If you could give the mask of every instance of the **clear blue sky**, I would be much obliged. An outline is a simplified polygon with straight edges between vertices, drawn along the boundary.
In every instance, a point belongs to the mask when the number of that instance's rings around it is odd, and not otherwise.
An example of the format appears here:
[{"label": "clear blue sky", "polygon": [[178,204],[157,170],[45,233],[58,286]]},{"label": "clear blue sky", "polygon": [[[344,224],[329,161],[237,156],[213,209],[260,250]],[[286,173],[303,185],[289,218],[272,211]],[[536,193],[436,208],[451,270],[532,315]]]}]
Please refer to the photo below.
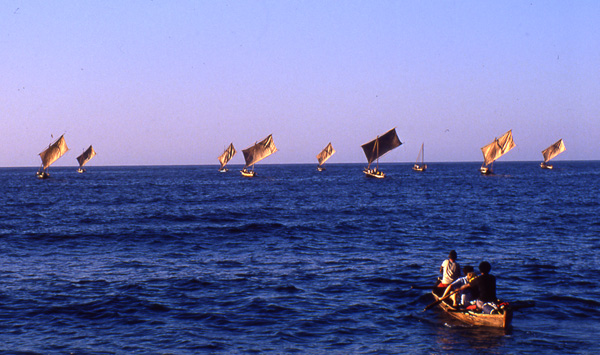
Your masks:
[{"label": "clear blue sky", "polygon": [[231,163],[242,164],[241,150],[272,133],[279,151],[263,163],[316,163],[316,155],[330,140],[337,152],[329,163],[366,162],[360,145],[395,126],[404,145],[386,155],[384,162],[414,162],[421,143],[425,141],[427,161],[482,161],[481,147],[511,128],[517,147],[500,160],[542,160],[541,150],[563,137],[568,150],[556,159],[600,159],[600,1],[186,1],[2,1],[0,9],[0,166],[40,166],[39,152],[63,132],[71,151],[54,166],[76,165],[75,157],[92,143],[98,154],[89,165],[218,164],[216,158],[231,141],[239,151]]}]

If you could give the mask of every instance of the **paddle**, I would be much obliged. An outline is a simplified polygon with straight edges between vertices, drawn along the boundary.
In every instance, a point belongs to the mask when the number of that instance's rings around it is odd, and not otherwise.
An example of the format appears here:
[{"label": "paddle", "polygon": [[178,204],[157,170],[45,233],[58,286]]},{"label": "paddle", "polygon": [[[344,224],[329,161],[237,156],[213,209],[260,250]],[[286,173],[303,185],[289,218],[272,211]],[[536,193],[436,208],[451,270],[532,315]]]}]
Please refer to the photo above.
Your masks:
[{"label": "paddle", "polygon": [[460,288],[450,293],[446,296],[441,298],[425,307],[423,311],[423,312],[437,305],[454,294],[460,291]]}]

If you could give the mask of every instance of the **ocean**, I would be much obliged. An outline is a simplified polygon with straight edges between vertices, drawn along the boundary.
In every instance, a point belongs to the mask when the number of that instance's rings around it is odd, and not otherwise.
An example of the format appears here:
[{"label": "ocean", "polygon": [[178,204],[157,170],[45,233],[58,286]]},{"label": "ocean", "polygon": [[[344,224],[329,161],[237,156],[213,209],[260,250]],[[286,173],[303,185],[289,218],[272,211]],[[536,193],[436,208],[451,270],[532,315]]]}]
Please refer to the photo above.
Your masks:
[{"label": "ocean", "polygon": [[[257,164],[257,178],[242,178],[235,164],[228,173],[219,173],[216,166],[89,167],[86,174],[77,174],[74,168],[50,168],[51,179],[36,180],[34,168],[0,168],[0,272],[0,354],[284,354],[600,354],[600,162],[555,161],[555,170],[541,170],[538,162],[499,162],[495,165],[496,176],[481,176],[478,163],[430,163],[426,173],[412,172],[410,164],[380,164],[386,179],[367,179],[362,172],[363,164],[326,164],[327,171],[317,173],[315,164],[277,165]],[[457,251],[459,264],[477,266],[481,260],[488,260],[498,281],[498,297],[535,305],[515,311],[512,329],[498,330],[468,327],[449,318],[437,308],[422,311],[433,299],[425,288],[435,283],[439,267],[452,248]]]}]

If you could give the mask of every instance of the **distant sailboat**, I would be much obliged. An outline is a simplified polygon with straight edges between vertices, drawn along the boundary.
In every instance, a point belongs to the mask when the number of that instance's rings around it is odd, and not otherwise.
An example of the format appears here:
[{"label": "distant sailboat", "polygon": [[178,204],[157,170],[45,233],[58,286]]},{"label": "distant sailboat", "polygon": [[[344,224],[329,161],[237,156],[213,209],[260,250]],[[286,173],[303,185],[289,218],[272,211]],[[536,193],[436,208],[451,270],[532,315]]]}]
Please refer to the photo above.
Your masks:
[{"label": "distant sailboat", "polygon": [[317,169],[318,171],[322,171],[326,169],[322,166],[336,151],[332,146],[331,142],[316,156],[317,158],[319,163]]},{"label": "distant sailboat", "polygon": [[564,143],[562,139],[560,139],[560,140],[544,150],[542,152],[545,161],[540,164],[541,168],[546,169],[553,169],[552,165],[547,164],[548,162],[559,154],[565,151],[566,149]]},{"label": "distant sailboat", "polygon": [[79,173],[83,173],[87,170],[83,168],[84,165],[96,155],[96,153],[92,146],[90,145],[88,149],[84,151],[81,155],[76,158],[79,164],[79,167],[77,171]]},{"label": "distant sailboat", "polygon": [[225,150],[218,158],[219,161],[221,165],[219,169],[219,172],[227,172],[228,170],[225,166],[233,157],[236,153],[236,151],[232,143],[230,143],[230,144]]},{"label": "distant sailboat", "polygon": [[[424,163],[424,143],[422,143],[422,145],[418,154],[416,162],[413,166],[413,170],[421,172],[425,171],[427,169],[427,165],[425,164]],[[419,164],[419,160],[421,160],[421,164]]]},{"label": "distant sailboat", "polygon": [[[363,171],[367,177],[384,178],[385,174],[378,169],[379,158],[402,144],[398,137],[394,128],[393,128],[377,138],[362,145],[362,147],[368,162],[368,166]],[[370,166],[373,161],[377,161],[377,165],[375,169],[371,169]]]},{"label": "distant sailboat", "polygon": [[[275,145],[271,134],[261,141],[257,142],[253,145],[243,150],[244,158],[246,163],[244,167],[241,172],[242,176],[249,177],[254,177],[256,174],[254,170],[254,164],[269,156],[277,151],[277,149]],[[252,169],[248,170],[251,165]]]},{"label": "distant sailboat", "polygon": [[39,154],[41,158],[42,162],[40,169],[36,172],[36,176],[42,179],[47,178],[50,176],[47,170],[51,164],[52,164],[66,153],[69,149],[64,138],[64,135],[60,135],[62,136],[58,139],[45,150]]},{"label": "distant sailboat", "polygon": [[512,130],[510,130],[489,144],[481,148],[484,157],[484,161],[479,171],[483,174],[493,174],[492,166],[493,168],[493,162],[505,154],[516,146],[513,140]]}]

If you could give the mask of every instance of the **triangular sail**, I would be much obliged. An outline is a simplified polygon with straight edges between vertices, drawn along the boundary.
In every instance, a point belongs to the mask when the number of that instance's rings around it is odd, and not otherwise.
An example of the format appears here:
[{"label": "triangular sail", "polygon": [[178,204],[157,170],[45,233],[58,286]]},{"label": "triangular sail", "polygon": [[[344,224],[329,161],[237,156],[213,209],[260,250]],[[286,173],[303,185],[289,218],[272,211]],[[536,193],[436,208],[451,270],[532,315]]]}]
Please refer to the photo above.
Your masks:
[{"label": "triangular sail", "polygon": [[335,150],[332,146],[331,142],[316,156],[320,165],[324,164],[336,151]]},{"label": "triangular sail", "polygon": [[484,158],[484,165],[488,165],[490,164],[505,154],[516,146],[513,140],[512,130],[510,130],[489,144],[481,148]]},{"label": "triangular sail", "polygon": [[419,162],[419,160],[421,160],[421,164],[425,163],[424,162],[424,144],[423,142],[417,157],[416,164],[420,163]]},{"label": "triangular sail", "polygon": [[39,154],[41,158],[42,162],[42,168],[46,169],[57,160],[66,153],[69,149],[64,138],[64,135],[60,135],[62,136],[52,144],[45,150]]},{"label": "triangular sail", "polygon": [[92,146],[90,144],[90,147],[79,156],[76,158],[78,162],[80,167],[82,167],[90,160],[96,155],[96,153]]},{"label": "triangular sail", "polygon": [[236,153],[236,151],[232,143],[225,149],[225,150],[218,158],[219,161],[221,165],[221,169],[225,167],[225,166],[233,157]]},{"label": "triangular sail", "polygon": [[402,144],[398,137],[396,133],[395,128],[394,128],[373,140],[366,143],[361,146],[362,147],[368,162],[369,166],[372,162],[376,160],[390,151],[396,148]]},{"label": "triangular sail", "polygon": [[549,147],[542,151],[542,153],[544,157],[544,162],[547,162],[566,150],[564,143],[562,139],[561,139]]},{"label": "triangular sail", "polygon": [[263,159],[278,151],[275,145],[271,134],[261,141],[243,150],[244,158],[246,163],[245,166],[246,167],[253,165]]}]

